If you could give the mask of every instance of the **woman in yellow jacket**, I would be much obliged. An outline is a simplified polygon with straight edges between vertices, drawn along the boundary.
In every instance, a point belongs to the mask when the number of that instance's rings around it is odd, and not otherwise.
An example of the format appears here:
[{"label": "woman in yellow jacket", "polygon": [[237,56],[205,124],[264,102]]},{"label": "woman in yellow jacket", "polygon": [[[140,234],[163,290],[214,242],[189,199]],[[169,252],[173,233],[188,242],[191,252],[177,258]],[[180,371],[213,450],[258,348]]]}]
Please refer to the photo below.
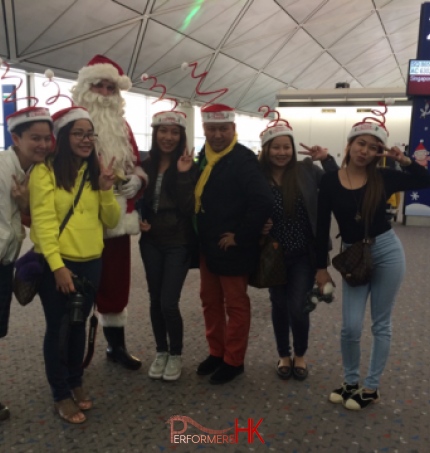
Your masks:
[{"label": "woman in yellow jacket", "polygon": [[[44,342],[44,354],[46,375],[51,388],[57,413],[65,421],[76,424],[86,421],[83,412],[93,406],[82,386],[83,369],[82,365],[85,349],[85,324],[94,303],[94,296],[98,286],[101,269],[101,257],[103,246],[103,228],[115,228],[121,211],[113,193],[114,176],[112,170],[113,160],[106,168],[98,160],[93,147],[96,138],[90,116],[84,108],[72,107],[56,113],[53,117],[56,141],[55,152],[47,161],[35,167],[30,176],[30,206],[32,221],[30,236],[35,246],[35,251],[43,254],[46,264],[39,293],[42,303],[46,320],[46,330]],[[75,205],[71,216],[60,234],[60,226],[72,206],[83,180],[85,181],[80,198]]]}]

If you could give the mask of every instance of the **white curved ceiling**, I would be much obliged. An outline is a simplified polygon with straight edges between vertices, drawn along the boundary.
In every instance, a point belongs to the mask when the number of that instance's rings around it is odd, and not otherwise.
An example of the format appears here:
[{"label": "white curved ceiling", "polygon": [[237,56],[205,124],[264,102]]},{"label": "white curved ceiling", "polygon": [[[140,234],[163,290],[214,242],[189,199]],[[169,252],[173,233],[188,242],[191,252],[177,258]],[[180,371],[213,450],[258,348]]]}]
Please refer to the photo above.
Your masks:
[{"label": "white curved ceiling", "polygon": [[103,54],[116,61],[133,80],[136,90],[148,93],[149,81],[144,84],[139,80],[142,73],[157,76],[159,82],[166,86],[168,94],[186,100],[207,102],[208,97],[195,95],[196,81],[190,77],[190,70],[181,71],[181,63],[198,61],[197,73],[209,71],[200,91],[211,91],[227,86],[230,91],[218,100],[242,111],[255,113],[262,104],[274,106],[276,92],[282,88],[301,89],[335,88],[336,82],[348,82],[352,88],[405,87],[408,60],[416,55],[421,0],[91,0],[2,0],[0,13],[4,26],[0,28],[0,55],[15,67],[42,72],[49,66],[57,75],[74,79],[78,70],[96,54]]}]

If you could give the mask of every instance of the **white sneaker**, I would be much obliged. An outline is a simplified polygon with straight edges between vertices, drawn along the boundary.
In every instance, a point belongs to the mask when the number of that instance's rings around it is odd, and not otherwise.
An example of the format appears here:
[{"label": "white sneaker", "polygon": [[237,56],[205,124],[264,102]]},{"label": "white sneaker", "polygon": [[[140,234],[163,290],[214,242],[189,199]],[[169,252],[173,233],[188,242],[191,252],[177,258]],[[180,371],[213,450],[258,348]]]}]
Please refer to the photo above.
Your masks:
[{"label": "white sneaker", "polygon": [[167,364],[164,370],[163,379],[168,381],[172,381],[176,380],[180,377],[181,373],[182,363],[182,359],[180,355],[170,355],[168,359]]},{"label": "white sneaker", "polygon": [[155,379],[161,379],[165,370],[169,357],[169,353],[167,352],[156,353],[156,357],[155,359],[152,363],[149,369],[148,374],[150,378]]}]

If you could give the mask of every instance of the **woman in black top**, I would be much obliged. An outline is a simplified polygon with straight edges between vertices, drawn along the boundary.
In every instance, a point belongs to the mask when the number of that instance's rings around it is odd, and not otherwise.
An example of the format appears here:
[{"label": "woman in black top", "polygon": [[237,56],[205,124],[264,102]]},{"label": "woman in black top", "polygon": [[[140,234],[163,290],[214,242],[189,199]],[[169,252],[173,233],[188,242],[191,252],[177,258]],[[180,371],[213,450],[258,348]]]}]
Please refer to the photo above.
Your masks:
[{"label": "woman in black top", "polygon": [[[316,281],[320,288],[331,279],[327,269],[327,239],[329,235],[331,215],[333,213],[338,223],[341,238],[345,246],[361,240],[367,235],[374,240],[371,249],[373,264],[371,283],[351,288],[343,279],[342,286],[342,309],[343,319],[341,335],[341,347],[344,371],[344,383],[330,394],[329,400],[334,403],[343,403],[347,409],[359,410],[380,399],[379,382],[389,354],[391,335],[391,315],[397,293],[404,275],[405,265],[403,248],[386,217],[385,208],[387,199],[395,192],[430,187],[430,176],[427,170],[414,162],[396,147],[389,148],[385,146],[388,134],[385,125],[384,113],[373,111],[383,117],[383,121],[372,117],[354,125],[349,135],[345,158],[341,169],[337,172],[327,173],[321,181],[318,204],[317,255],[317,270]],[[360,342],[367,298],[370,294],[373,342],[368,373],[361,388],[359,386]],[[378,164],[382,156],[391,157],[400,164],[402,171],[380,168]]]},{"label": "woman in black top", "polygon": [[194,238],[192,219],[194,211],[194,188],[197,177],[197,167],[194,163],[192,154],[187,149],[185,128],[186,122],[184,113],[171,111],[155,114],[152,120],[153,132],[151,149],[148,157],[141,165],[149,177],[149,184],[144,195],[141,228],[140,249],[145,269],[150,299],[150,316],[156,344],[156,356],[147,374],[153,379],[175,380],[180,377],[181,372],[183,337],[183,323],[179,307],[180,294],[190,265],[191,249]]},{"label": "woman in black top", "polygon": [[[319,147],[307,148],[308,152],[301,152],[312,157],[298,162],[292,129],[287,121],[279,118],[279,114],[275,111],[278,119],[270,123],[266,129],[261,133],[262,149],[259,159],[262,170],[270,184],[275,201],[271,217],[273,224],[269,234],[280,243],[284,251],[287,274],[287,284],[269,288],[272,310],[272,319],[279,358],[276,367],[277,374],[282,379],[288,379],[292,376],[296,379],[302,381],[309,375],[304,356],[308,347],[309,328],[310,324],[309,313],[305,311],[306,295],[313,287],[316,269],[315,262],[315,238],[317,218],[317,201],[318,187],[324,172],[319,166],[314,165],[312,161],[320,160],[326,170],[337,170],[338,166],[332,157],[327,155],[327,149]],[[291,358],[290,330],[293,338],[294,359]]]}]

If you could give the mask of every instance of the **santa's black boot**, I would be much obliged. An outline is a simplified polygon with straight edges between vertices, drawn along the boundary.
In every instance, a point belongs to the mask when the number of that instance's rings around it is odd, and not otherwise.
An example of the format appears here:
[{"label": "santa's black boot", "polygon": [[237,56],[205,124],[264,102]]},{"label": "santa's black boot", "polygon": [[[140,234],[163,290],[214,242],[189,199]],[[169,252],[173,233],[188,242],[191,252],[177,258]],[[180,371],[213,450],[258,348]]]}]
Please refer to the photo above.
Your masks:
[{"label": "santa's black boot", "polygon": [[126,348],[125,343],[125,336],[124,327],[103,327],[103,331],[106,339],[108,343],[108,347],[106,351],[107,358],[122,365],[125,368],[132,370],[138,370],[142,364],[140,360],[133,356],[129,354]]}]

